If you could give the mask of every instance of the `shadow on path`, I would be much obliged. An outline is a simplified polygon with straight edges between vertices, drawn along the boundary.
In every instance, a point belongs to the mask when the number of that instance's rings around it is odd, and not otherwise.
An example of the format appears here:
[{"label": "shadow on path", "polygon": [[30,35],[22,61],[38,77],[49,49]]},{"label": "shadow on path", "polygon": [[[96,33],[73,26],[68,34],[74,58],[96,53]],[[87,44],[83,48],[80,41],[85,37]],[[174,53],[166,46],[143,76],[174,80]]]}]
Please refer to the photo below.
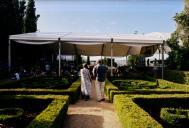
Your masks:
[{"label": "shadow on path", "polygon": [[66,119],[65,118],[66,127],[63,128],[103,128],[103,124],[104,120],[103,120],[102,116],[91,115],[83,114],[71,114],[73,115],[68,115]]}]

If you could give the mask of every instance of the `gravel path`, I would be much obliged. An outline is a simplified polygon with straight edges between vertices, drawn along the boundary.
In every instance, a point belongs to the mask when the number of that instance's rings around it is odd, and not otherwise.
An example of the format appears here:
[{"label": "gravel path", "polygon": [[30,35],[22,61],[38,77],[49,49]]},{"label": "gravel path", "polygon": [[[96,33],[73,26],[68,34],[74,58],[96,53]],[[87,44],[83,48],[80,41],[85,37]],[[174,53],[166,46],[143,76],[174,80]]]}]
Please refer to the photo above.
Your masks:
[{"label": "gravel path", "polygon": [[75,104],[70,105],[68,110],[68,114],[67,118],[64,123],[64,128],[121,128],[121,126],[118,120],[118,118],[114,110],[113,104],[109,103],[106,99],[106,101],[98,102],[96,100],[96,95],[94,85],[92,91],[92,96],[90,100],[88,101],[80,100]]}]

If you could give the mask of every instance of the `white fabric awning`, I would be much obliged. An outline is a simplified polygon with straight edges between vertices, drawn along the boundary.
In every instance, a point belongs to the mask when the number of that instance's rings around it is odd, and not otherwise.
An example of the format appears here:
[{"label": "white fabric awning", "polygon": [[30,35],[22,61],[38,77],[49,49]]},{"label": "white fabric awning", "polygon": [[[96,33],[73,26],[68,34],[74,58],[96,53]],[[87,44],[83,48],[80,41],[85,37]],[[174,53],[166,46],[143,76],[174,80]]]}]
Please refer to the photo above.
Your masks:
[{"label": "white fabric awning", "polygon": [[11,35],[8,39],[13,40],[19,43],[29,44],[33,45],[37,45],[48,44],[53,43],[62,42],[62,53],[65,54],[79,54],[93,56],[110,56],[111,54],[111,45],[113,52],[113,56],[124,56],[129,55],[146,54],[144,53],[153,54],[157,49],[157,45],[163,44],[165,39],[166,40],[170,37],[170,33],[152,33],[141,35],[143,34],[94,34],[74,33],[70,32],[60,33],[45,33],[38,32],[34,33],[28,33],[15,35]]}]

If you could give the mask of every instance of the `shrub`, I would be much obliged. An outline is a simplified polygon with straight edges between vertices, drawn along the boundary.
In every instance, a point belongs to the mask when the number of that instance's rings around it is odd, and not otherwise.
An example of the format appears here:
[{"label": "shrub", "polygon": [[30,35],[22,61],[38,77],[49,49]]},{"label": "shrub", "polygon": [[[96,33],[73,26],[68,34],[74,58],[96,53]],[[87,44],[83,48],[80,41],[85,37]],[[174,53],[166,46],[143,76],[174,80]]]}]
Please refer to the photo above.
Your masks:
[{"label": "shrub", "polygon": [[164,89],[178,89],[182,90],[189,91],[189,86],[184,84],[180,84],[172,82],[166,80],[158,79],[159,87],[159,88]]},{"label": "shrub", "polygon": [[152,89],[157,88],[157,84],[158,83],[149,81],[141,80],[136,80],[129,79],[125,80],[115,80],[111,82],[116,85],[117,85],[117,87],[121,90],[127,90],[142,89]]},{"label": "shrub", "polygon": [[189,112],[189,110],[182,109],[168,108],[162,108],[160,113],[160,117],[165,121],[169,123],[171,125],[175,127],[186,127],[187,122],[189,121],[189,116],[188,118]]},{"label": "shrub", "polygon": [[2,108],[4,109],[0,109],[0,121],[4,121],[10,119],[17,118],[21,116],[22,116],[22,115],[24,111],[22,108]]},{"label": "shrub", "polygon": [[112,82],[106,81],[105,92],[105,93],[110,101],[110,92],[114,90],[118,90],[118,88],[111,83]]},{"label": "shrub", "polygon": [[139,95],[133,94],[135,95],[131,95],[127,94],[129,95],[116,95],[115,94],[113,103],[114,105],[119,118],[123,126],[123,128],[151,128],[149,127],[154,128],[158,127],[162,128],[163,126],[156,121],[155,119],[159,119],[156,117],[154,120],[151,116],[155,117],[154,116],[153,114],[155,110],[156,111],[155,116],[160,116],[159,109],[160,108],[164,107],[169,107],[180,108],[180,107],[184,108],[189,107],[189,103],[188,102],[189,96],[186,94],[179,94],[171,95],[173,94],[159,95]]},{"label": "shrub", "polygon": [[[0,98],[2,100],[6,101],[6,100],[14,102],[14,101],[18,99],[21,100],[25,101],[30,101],[30,99],[33,105],[32,99],[33,100],[39,100],[39,101],[43,100],[47,101],[51,101],[45,109],[31,121],[27,127],[28,128],[61,128],[63,124],[63,120],[64,120],[67,113],[69,102],[69,98],[68,96],[56,95],[2,95]],[[35,108],[31,108],[31,110],[33,109],[37,109]],[[29,104],[28,106],[30,106]],[[24,121],[23,123],[25,123]]]},{"label": "shrub", "polygon": [[0,95],[20,95],[18,94],[26,95],[24,94],[31,95],[44,95],[48,94],[59,95],[69,95],[70,97],[70,101],[71,103],[75,103],[79,98],[80,94],[80,81],[79,79],[73,83],[72,84],[68,89],[23,89],[25,88],[17,89],[0,89]]},{"label": "shrub", "polygon": [[61,128],[63,123],[63,119],[64,119],[67,113],[68,107],[68,97],[64,96],[66,97],[62,98],[54,99],[50,105],[40,114],[29,124],[27,128]]},{"label": "shrub", "polygon": [[29,77],[27,78],[23,78],[20,80],[12,80],[6,81],[0,84],[0,88],[46,88],[63,89],[69,88],[70,84],[67,78],[55,77]]},{"label": "shrub", "polygon": [[116,95],[114,98],[114,103],[113,103],[115,107],[117,113],[121,123],[122,123],[123,128],[162,128],[162,126],[156,121],[146,112],[142,109],[136,104],[132,101],[132,98],[130,98],[125,95]]}]

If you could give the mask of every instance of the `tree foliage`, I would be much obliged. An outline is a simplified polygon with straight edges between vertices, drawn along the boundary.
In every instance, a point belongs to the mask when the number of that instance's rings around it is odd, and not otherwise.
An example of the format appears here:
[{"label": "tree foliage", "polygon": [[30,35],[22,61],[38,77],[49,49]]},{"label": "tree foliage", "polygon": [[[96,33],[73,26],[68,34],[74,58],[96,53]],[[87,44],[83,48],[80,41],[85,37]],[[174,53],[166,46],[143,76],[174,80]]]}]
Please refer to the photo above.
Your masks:
[{"label": "tree foliage", "polygon": [[[39,17],[39,15],[36,15],[35,1],[33,0],[29,0],[26,2],[25,0],[0,0],[0,45],[0,65],[2,61],[3,63],[7,62],[8,50],[8,41],[9,35],[25,33],[26,32],[35,32],[37,29],[37,21]],[[14,49],[12,49],[12,58],[15,58],[26,57],[30,55],[26,53],[32,53],[30,47],[19,44],[15,45],[15,43],[12,43],[12,47],[14,47]],[[34,49],[36,50],[35,53],[39,53],[39,47],[38,49]]]},{"label": "tree foliage", "polygon": [[28,3],[26,11],[25,24],[25,31],[26,33],[31,32],[36,32],[37,30],[37,21],[39,17],[39,15],[36,15],[35,1],[33,0],[29,0]]},{"label": "tree foliage", "polygon": [[171,39],[168,40],[167,43],[171,49],[172,50],[169,54],[169,59],[168,57],[167,63],[168,67],[172,69],[185,70],[189,70],[189,59],[188,61],[189,55],[189,0],[185,0],[185,10],[180,13],[176,13],[174,20],[175,20],[177,24],[177,28],[175,32],[171,34]]},{"label": "tree foliage", "polygon": [[25,11],[26,6],[25,5],[25,0],[17,1],[19,0],[1,0],[0,3],[0,18],[1,16],[0,25],[0,57],[1,59],[5,59],[7,58],[8,40],[9,35],[15,34],[19,34],[23,32],[23,26]]}]

